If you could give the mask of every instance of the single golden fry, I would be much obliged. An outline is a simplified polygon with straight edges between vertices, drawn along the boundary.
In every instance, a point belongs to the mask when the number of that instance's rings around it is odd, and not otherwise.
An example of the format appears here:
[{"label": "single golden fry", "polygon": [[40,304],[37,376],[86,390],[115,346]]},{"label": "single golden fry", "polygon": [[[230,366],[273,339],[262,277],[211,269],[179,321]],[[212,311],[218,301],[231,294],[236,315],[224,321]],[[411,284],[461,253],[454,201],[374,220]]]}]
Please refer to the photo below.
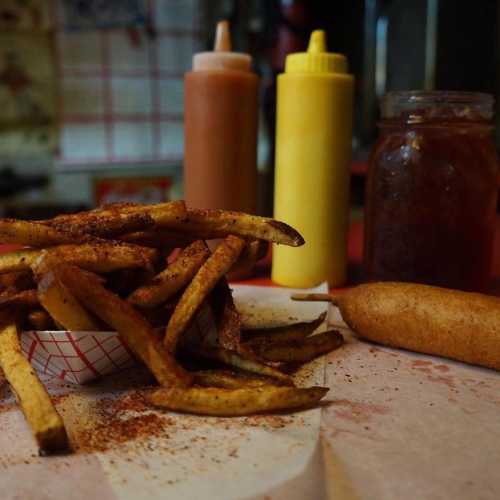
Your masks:
[{"label": "single golden fry", "polygon": [[38,282],[38,295],[40,302],[45,309],[49,312],[53,319],[65,329],[72,331],[99,331],[100,327],[96,320],[87,312],[58,277],[57,268],[56,266],[45,273]]},{"label": "single golden fry", "polygon": [[0,273],[3,274],[18,272],[23,272],[30,271],[31,266],[39,259],[42,254],[42,250],[21,250],[0,254]]},{"label": "single golden fry", "polygon": [[172,228],[182,233],[193,234],[202,239],[212,239],[225,237],[229,235],[235,235],[251,239],[259,239],[292,246],[300,246],[305,243],[303,237],[294,229],[285,223],[268,218],[238,212],[210,209],[204,210],[188,209],[188,219],[180,223],[161,224]]},{"label": "single golden fry", "polygon": [[40,381],[31,365],[22,354],[17,331],[15,324],[8,324],[2,327],[0,333],[0,364],[9,383],[13,390],[40,449],[41,453],[50,453],[67,450],[68,446],[68,440],[63,421],[55,409],[45,388]]},{"label": "single golden fry", "polygon": [[0,219],[0,241],[3,243],[12,243],[34,247],[43,247],[61,244],[71,244],[85,241],[90,239],[89,235],[82,234],[78,234],[74,231],[56,229],[36,222],[31,222],[22,220],[6,219]]},{"label": "single golden fry", "polygon": [[117,204],[110,205],[91,211],[68,215],[62,215],[50,220],[43,221],[44,224],[57,228],[65,229],[69,228],[97,236],[108,237],[147,229],[159,224],[178,222],[186,219],[187,214],[185,205],[183,201],[174,201],[155,205]]},{"label": "single golden fry", "polygon": [[6,290],[0,294],[0,307],[14,306],[31,307],[36,307],[40,305],[39,300],[37,295],[36,290],[25,290],[21,291],[13,290]]},{"label": "single golden fry", "polygon": [[226,349],[234,351],[238,350],[240,344],[241,330],[241,317],[235,306],[230,288],[225,277],[222,277],[219,281],[211,293],[209,298],[217,332],[217,345]]},{"label": "single golden fry", "polygon": [[172,222],[179,223],[187,219],[187,210],[183,200],[177,200],[163,203],[148,205],[123,206],[121,210],[125,213],[144,213],[149,215],[153,220],[156,226],[164,225]]},{"label": "single golden fry", "polygon": [[269,328],[249,329],[242,332],[244,340],[249,344],[260,343],[263,341],[276,342],[285,342],[304,339],[313,333],[324,321],[326,317],[326,312],[324,312],[314,320],[307,322],[301,322],[293,324]]},{"label": "single golden fry", "polygon": [[63,262],[75,265],[89,271],[106,273],[121,269],[138,268],[150,269],[158,253],[154,250],[146,248],[110,242],[108,243],[73,245],[64,245],[48,249],[42,251],[42,255],[49,257],[51,262]]},{"label": "single golden fry", "polygon": [[31,289],[34,289],[36,286],[31,270],[26,271],[6,273],[7,274],[0,274],[0,290],[13,289],[20,291]]},{"label": "single golden fry", "polygon": [[61,215],[50,220],[42,221],[43,224],[54,229],[65,231],[77,231],[97,237],[107,238],[114,237],[130,232],[143,230],[154,226],[154,221],[147,213],[127,213],[123,214],[116,210],[110,210],[101,215],[99,212],[87,212],[79,214],[69,215]]},{"label": "single golden fry", "polygon": [[291,299],[297,301],[312,301],[329,302],[333,302],[333,298],[331,295],[324,293],[296,293],[291,295]]},{"label": "single golden fry", "polygon": [[274,411],[293,410],[310,407],[317,404],[328,392],[328,388],[322,387],[299,388],[289,387],[264,386],[260,387],[235,389],[213,388],[203,388],[193,387],[185,389],[175,388],[163,388],[155,391],[147,398],[153,405],[171,410],[202,415],[223,416],[243,416]]},{"label": "single golden fry", "polygon": [[30,328],[41,331],[46,330],[54,330],[55,326],[54,322],[50,315],[43,309],[36,309],[29,312],[28,316],[28,320]]},{"label": "single golden fry", "polygon": [[192,378],[175,360],[163,346],[161,342],[155,335],[152,328],[136,309],[127,302],[103,287],[98,277],[71,265],[62,264],[57,268],[57,273],[60,280],[81,303],[118,332],[134,352],[148,367],[161,385],[172,386],[185,386],[190,384]]},{"label": "single golden fry", "polygon": [[30,271],[45,256],[52,256],[61,262],[71,263],[90,271],[107,273],[115,270],[127,268],[150,268],[158,253],[153,249],[111,242],[106,243],[73,245],[63,245],[41,250],[20,250],[0,255],[0,274],[25,271]]},{"label": "single golden fry", "polygon": [[164,340],[164,344],[169,352],[175,352],[180,337],[191,321],[196,312],[212,289],[237,259],[245,244],[245,241],[235,236],[230,235],[219,244],[212,254],[201,267],[185,290],[178,303],[167,326]]},{"label": "single golden fry", "polygon": [[238,259],[233,265],[229,271],[232,280],[235,280],[245,276],[255,267],[256,263],[264,257],[268,251],[269,243],[263,240],[254,240],[248,242]]},{"label": "single golden fry", "polygon": [[260,375],[274,378],[280,380],[286,385],[294,385],[291,377],[270,366],[268,366],[256,359],[251,358],[249,354],[245,354],[239,353],[222,348],[212,347],[203,345],[198,348],[194,354],[202,358],[218,361],[225,364],[242,370]]},{"label": "single golden fry", "polygon": [[256,354],[261,358],[270,361],[293,363],[305,363],[319,356],[335,350],[343,344],[343,338],[341,334],[335,330],[325,332],[316,334],[301,340],[296,340],[284,343],[270,342],[264,342],[254,346]]},{"label": "single golden fry", "polygon": [[185,286],[186,286],[209,256],[210,253],[206,245],[203,241],[199,240],[190,245],[181,252],[176,260],[163,271],[153,278],[151,282],[135,290],[128,298],[129,302],[142,307],[154,307],[171,298]]},{"label": "single golden fry", "polygon": [[201,386],[208,387],[217,387],[229,389],[260,387],[268,385],[276,385],[280,386],[285,385],[291,385],[287,383],[285,384],[280,380],[275,378],[258,376],[252,376],[248,374],[226,370],[203,370],[201,371],[194,372],[194,383]]}]

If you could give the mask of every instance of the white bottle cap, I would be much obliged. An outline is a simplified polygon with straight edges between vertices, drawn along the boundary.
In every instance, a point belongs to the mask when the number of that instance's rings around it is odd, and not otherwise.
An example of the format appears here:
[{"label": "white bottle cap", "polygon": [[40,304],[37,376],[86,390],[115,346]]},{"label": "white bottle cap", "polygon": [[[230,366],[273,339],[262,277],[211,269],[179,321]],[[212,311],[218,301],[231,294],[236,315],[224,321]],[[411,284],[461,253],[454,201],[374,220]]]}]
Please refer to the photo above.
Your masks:
[{"label": "white bottle cap", "polygon": [[217,24],[216,37],[214,47],[214,51],[197,53],[193,57],[193,71],[214,70],[225,70],[250,71],[252,57],[248,54],[231,52],[231,41],[228,21],[221,21]]}]

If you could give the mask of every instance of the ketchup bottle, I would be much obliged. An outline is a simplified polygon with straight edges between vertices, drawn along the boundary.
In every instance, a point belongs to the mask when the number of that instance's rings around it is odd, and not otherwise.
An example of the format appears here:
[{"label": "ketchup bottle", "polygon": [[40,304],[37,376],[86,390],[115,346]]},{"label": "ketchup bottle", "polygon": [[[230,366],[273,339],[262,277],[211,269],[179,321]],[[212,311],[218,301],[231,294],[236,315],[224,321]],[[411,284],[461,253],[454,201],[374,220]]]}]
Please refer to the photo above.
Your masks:
[{"label": "ketchup bottle", "polygon": [[185,74],[185,116],[184,182],[185,198],[188,206],[196,208],[216,208],[254,213],[256,208],[256,155],[258,112],[258,76],[251,71],[251,55],[232,52],[228,21],[218,22],[214,51],[195,54],[193,60],[193,70]]}]

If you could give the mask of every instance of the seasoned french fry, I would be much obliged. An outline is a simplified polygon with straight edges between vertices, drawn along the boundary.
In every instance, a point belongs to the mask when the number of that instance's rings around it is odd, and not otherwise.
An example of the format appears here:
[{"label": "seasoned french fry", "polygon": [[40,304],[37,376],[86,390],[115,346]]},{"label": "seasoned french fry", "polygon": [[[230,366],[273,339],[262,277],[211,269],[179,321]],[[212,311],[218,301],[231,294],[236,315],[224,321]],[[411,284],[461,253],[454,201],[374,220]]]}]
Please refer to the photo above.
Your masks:
[{"label": "seasoned french fry", "polygon": [[154,307],[174,296],[177,292],[187,285],[208,257],[210,253],[206,245],[203,241],[199,240],[190,245],[181,252],[176,260],[163,271],[153,278],[151,282],[135,290],[128,298],[129,302],[142,307]]},{"label": "seasoned french fry", "polygon": [[98,237],[108,238],[135,231],[143,230],[154,226],[154,220],[146,213],[120,213],[118,210],[110,209],[103,214],[98,212],[87,212],[82,214],[66,215],[62,215],[46,221],[41,221],[42,224],[55,229],[65,231],[78,231]]},{"label": "seasoned french fry", "polygon": [[18,291],[33,289],[36,287],[31,270],[27,270],[29,271],[7,273],[5,274],[0,274],[0,290],[10,289],[14,289]]},{"label": "seasoned french fry", "polygon": [[268,241],[260,240],[254,240],[248,242],[238,259],[233,265],[229,271],[232,280],[237,279],[241,276],[245,276],[245,274],[252,270],[258,261],[266,255],[269,245]]},{"label": "seasoned french fry", "polygon": [[274,378],[280,380],[286,385],[293,385],[292,378],[288,375],[283,373],[276,369],[246,355],[232,351],[223,348],[211,347],[203,345],[196,350],[194,354],[202,358],[218,361],[225,364],[242,370],[260,375]]},{"label": "seasoned french fry", "polygon": [[95,272],[108,272],[120,269],[137,268],[149,269],[157,255],[154,250],[141,247],[136,247],[129,245],[123,245],[109,242],[108,244],[68,246],[61,246],[51,249],[46,250],[52,257],[59,258],[65,262],[74,264],[87,270]]},{"label": "seasoned french fry", "polygon": [[182,200],[152,205],[120,204],[109,205],[92,211],[68,215],[62,215],[48,221],[43,221],[44,224],[62,228],[76,228],[83,232],[104,237],[122,234],[129,232],[142,230],[152,227],[156,224],[177,223],[186,219],[187,214],[185,205]]},{"label": "seasoned french fry", "polygon": [[46,255],[50,257],[52,261],[58,261],[76,265],[88,271],[106,273],[121,269],[138,268],[149,269],[157,255],[154,250],[141,247],[136,247],[129,245],[122,245],[111,242],[103,244],[64,245],[48,249],[42,251],[42,255]]},{"label": "seasoned french fry", "polygon": [[4,324],[0,331],[0,364],[9,383],[13,390],[40,449],[41,453],[52,453],[66,450],[69,445],[64,423],[54,407],[45,388],[38,378],[34,370],[22,353],[15,324]]},{"label": "seasoned french fry", "polygon": [[54,330],[55,326],[54,322],[50,315],[43,309],[36,309],[29,312],[28,317],[29,326],[35,330]]},{"label": "seasoned french fry", "polygon": [[221,278],[210,295],[210,303],[215,321],[217,333],[217,341],[219,346],[233,351],[237,350],[240,344],[241,328],[241,317],[235,306],[230,289],[227,282],[226,278]]},{"label": "seasoned french fry", "polygon": [[39,259],[42,254],[42,250],[22,250],[0,254],[0,273],[5,274],[3,273],[23,272],[30,271],[31,266]]},{"label": "seasoned french fry", "polygon": [[20,220],[8,219],[0,219],[0,243],[13,243],[35,247],[43,247],[61,244],[68,244],[82,242],[90,239],[90,237],[82,233],[78,233],[74,231],[56,229],[39,223]]},{"label": "seasoned french fry", "polygon": [[193,387],[185,389],[171,388],[163,388],[155,391],[147,398],[153,405],[171,410],[203,415],[222,416],[241,416],[262,413],[311,407],[319,402],[328,393],[328,388],[322,387],[315,387],[305,388],[264,386],[260,387],[235,389],[213,388],[201,388]]},{"label": "seasoned french fry", "polygon": [[167,326],[164,342],[165,346],[169,352],[175,352],[180,337],[191,321],[194,315],[209,293],[236,260],[241,252],[245,244],[244,240],[234,236],[230,235],[219,244],[212,254],[201,267],[185,290],[178,303]]},{"label": "seasoned french fry", "polygon": [[242,332],[243,340],[251,344],[264,341],[275,342],[285,342],[304,339],[313,333],[324,321],[326,317],[326,311],[313,320],[308,322],[301,322],[293,324],[276,327],[243,330]]},{"label": "seasoned french fry", "polygon": [[61,264],[57,269],[58,276],[62,283],[67,286],[72,294],[90,310],[119,333],[138,357],[146,364],[161,385],[172,386],[185,386],[190,384],[192,378],[175,360],[163,346],[161,342],[155,335],[151,327],[138,311],[133,308],[130,304],[103,287],[97,276],[71,265]]},{"label": "seasoned french fry", "polygon": [[38,286],[38,297],[42,305],[50,314],[54,320],[64,328],[71,331],[96,331],[100,330],[99,324],[82,306],[61,281],[58,276],[57,266],[46,272],[39,281]]},{"label": "seasoned french fry", "polygon": [[107,243],[72,245],[63,245],[41,250],[20,250],[0,255],[0,273],[7,273],[23,271],[30,271],[43,256],[52,256],[62,262],[70,263],[91,271],[104,273],[126,268],[150,268],[158,254],[155,250],[131,245],[109,242]]},{"label": "seasoned french fry", "polygon": [[39,306],[39,301],[37,295],[36,290],[24,290],[19,292],[16,290],[6,290],[0,294],[0,307],[13,306],[34,307]]},{"label": "seasoned french fry", "polygon": [[332,302],[333,300],[332,296],[328,294],[324,293],[295,293],[291,295],[291,299],[297,301],[311,301],[328,302]]},{"label": "seasoned french fry", "polygon": [[[156,225],[164,225],[172,222],[179,223],[187,218],[187,210],[183,200],[177,200],[163,203],[148,205],[139,205],[125,206],[121,208],[121,211],[125,213],[143,213],[148,215],[152,218]],[[107,207],[101,211],[101,214],[112,207]]]},{"label": "seasoned french fry", "polygon": [[343,336],[336,330],[329,331],[313,335],[301,340],[290,341],[285,343],[277,342],[263,342],[254,346],[254,350],[259,357],[268,361],[277,361],[291,363],[304,363],[338,348],[343,344]]},{"label": "seasoned french fry", "polygon": [[244,373],[225,370],[204,370],[200,371],[194,372],[194,383],[206,387],[217,387],[229,389],[260,387],[268,385],[276,385],[280,386],[285,385],[291,385],[287,383],[285,384],[280,380],[275,378],[259,376],[253,376]]},{"label": "seasoned french fry", "polygon": [[160,225],[170,227],[182,233],[194,234],[203,239],[212,239],[224,237],[232,234],[246,238],[259,239],[292,246],[300,246],[305,243],[303,237],[294,229],[285,223],[272,219],[243,213],[220,210],[206,210],[188,209],[188,219],[181,222],[171,222]]}]

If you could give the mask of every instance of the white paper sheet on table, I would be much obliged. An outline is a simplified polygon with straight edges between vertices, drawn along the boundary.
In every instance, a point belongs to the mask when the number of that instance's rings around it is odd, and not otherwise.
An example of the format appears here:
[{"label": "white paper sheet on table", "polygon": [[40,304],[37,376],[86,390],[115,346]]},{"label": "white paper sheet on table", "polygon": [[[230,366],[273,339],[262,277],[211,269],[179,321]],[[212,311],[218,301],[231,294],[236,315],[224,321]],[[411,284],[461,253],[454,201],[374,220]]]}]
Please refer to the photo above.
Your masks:
[{"label": "white paper sheet on table", "polygon": [[[116,499],[160,498],[207,499],[263,498],[270,493],[273,499],[323,498],[325,485],[321,477],[322,469],[318,464],[319,446],[320,409],[313,409],[291,415],[267,416],[228,419],[199,417],[150,411],[169,420],[169,435],[150,438],[147,443],[132,440],[106,451],[55,457],[38,457],[35,444],[19,410],[14,406],[0,411],[0,449],[4,450],[0,458],[2,500],[18,498],[55,500],[70,497],[74,500],[96,498],[101,500]],[[313,319],[328,308],[324,303],[293,303],[289,298],[292,289],[246,286],[233,286],[235,301],[249,326],[270,325]],[[48,385],[52,393],[73,392],[60,409],[71,433],[71,427],[78,424],[82,411],[98,398],[115,396],[114,392],[106,392],[107,382],[81,387],[71,387],[52,380]],[[305,385],[324,384],[324,361],[320,358],[299,372],[298,379]],[[311,291],[326,292],[328,287],[323,285]]]},{"label": "white paper sheet on table", "polygon": [[357,339],[343,322],[337,308],[331,307],[328,326],[340,329],[346,341],[343,347],[327,356],[326,384],[331,390],[322,413],[322,442],[327,451],[325,455],[327,488],[330,498],[344,500],[385,499],[467,500],[472,499],[495,500],[500,498],[500,418],[500,372],[450,360],[377,345]]}]

